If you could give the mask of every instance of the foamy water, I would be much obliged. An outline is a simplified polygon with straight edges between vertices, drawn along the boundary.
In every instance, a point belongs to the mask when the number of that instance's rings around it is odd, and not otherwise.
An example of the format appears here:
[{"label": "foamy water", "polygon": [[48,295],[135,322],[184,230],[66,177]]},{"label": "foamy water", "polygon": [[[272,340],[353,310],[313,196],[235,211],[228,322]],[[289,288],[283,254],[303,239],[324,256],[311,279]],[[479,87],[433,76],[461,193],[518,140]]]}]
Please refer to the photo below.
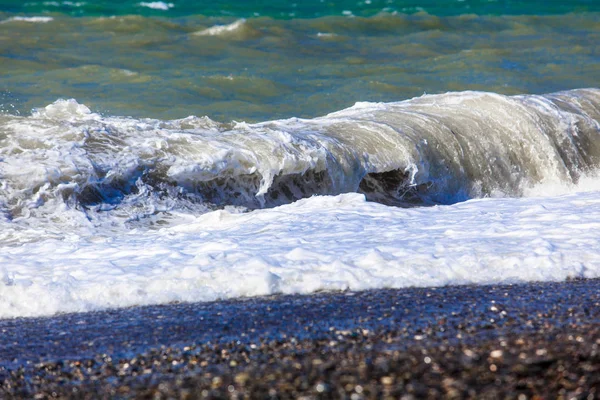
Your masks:
[{"label": "foamy water", "polygon": [[506,96],[482,92],[463,92],[421,97],[397,103],[364,103],[315,119],[286,119],[255,124],[215,122],[208,118],[191,117],[169,121],[103,116],[74,100],[60,100],[27,116],[0,115],[0,317],[31,316],[178,301],[200,301],[277,293],[309,293],[320,290],[543,281],[600,277],[600,180],[596,177],[600,158],[600,89],[582,89],[541,96]]},{"label": "foamy water", "polygon": [[230,24],[224,25],[216,25],[211,27],[194,33],[194,35],[201,36],[216,36],[234,32],[239,29],[242,28],[245,22],[245,19],[240,19]]},{"label": "foamy water", "polygon": [[277,293],[310,293],[318,290],[388,288],[461,284],[512,283],[531,281],[556,281],[579,277],[591,278],[600,277],[600,191],[595,191],[556,197],[473,200],[455,205],[413,209],[404,209],[368,202],[359,194],[314,197],[279,207],[245,214],[216,211],[199,216],[185,215],[179,224],[159,229],[132,229],[116,233],[98,230],[67,232],[47,227],[30,228],[24,232],[14,229],[14,235],[29,235],[25,244],[4,246],[0,261],[0,308],[2,317],[48,315],[56,313],[179,301],[201,301]]},{"label": "foamy water", "polygon": [[174,3],[169,3],[163,2],[157,1],[159,2],[143,2],[139,3],[140,6],[150,8],[150,9],[161,10],[165,11],[170,9],[174,7]]},{"label": "foamy water", "polygon": [[27,17],[15,16],[17,17],[12,17],[2,21],[0,21],[0,23],[4,24],[5,23],[15,22],[36,23],[47,23],[53,21],[53,17],[39,16]]}]

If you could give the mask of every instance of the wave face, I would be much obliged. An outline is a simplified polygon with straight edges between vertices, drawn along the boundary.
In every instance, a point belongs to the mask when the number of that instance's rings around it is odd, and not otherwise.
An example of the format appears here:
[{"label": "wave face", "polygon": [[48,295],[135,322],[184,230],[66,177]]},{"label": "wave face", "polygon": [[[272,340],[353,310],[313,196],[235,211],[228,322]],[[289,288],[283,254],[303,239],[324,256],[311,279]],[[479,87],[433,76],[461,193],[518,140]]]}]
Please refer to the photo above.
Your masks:
[{"label": "wave face", "polygon": [[26,117],[4,115],[0,117],[0,175],[2,179],[0,206],[6,219],[11,220],[33,216],[47,218],[68,209],[83,213],[86,220],[97,220],[106,213],[129,220],[177,209],[191,209],[199,213],[225,207],[252,209],[276,206],[314,195],[335,195],[348,192],[363,192],[368,200],[399,206],[449,204],[473,198],[491,196],[522,196],[533,186],[542,183],[577,183],[582,174],[591,174],[600,164],[600,89],[580,89],[541,96],[526,95],[509,97],[492,93],[466,92],[429,95],[397,103],[358,103],[353,107],[318,118],[307,120],[293,118],[254,124],[239,123],[221,124],[206,118],[191,117],[169,121],[100,116],[73,100],[60,100]]}]

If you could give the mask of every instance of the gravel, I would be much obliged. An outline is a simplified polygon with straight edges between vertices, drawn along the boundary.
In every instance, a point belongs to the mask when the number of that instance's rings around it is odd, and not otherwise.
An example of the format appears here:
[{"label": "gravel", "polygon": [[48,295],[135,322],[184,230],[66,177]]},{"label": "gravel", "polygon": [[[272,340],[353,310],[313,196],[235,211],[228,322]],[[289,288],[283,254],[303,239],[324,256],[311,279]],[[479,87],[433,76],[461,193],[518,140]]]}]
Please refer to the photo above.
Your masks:
[{"label": "gravel", "polygon": [[371,399],[390,398],[565,398],[592,399],[600,397],[600,280],[581,280],[558,283],[535,283],[516,285],[470,286],[322,293],[308,296],[286,295],[209,303],[177,304],[65,315],[46,318],[0,320],[0,398],[153,398],[275,399],[294,398],[316,399],[323,398]]}]

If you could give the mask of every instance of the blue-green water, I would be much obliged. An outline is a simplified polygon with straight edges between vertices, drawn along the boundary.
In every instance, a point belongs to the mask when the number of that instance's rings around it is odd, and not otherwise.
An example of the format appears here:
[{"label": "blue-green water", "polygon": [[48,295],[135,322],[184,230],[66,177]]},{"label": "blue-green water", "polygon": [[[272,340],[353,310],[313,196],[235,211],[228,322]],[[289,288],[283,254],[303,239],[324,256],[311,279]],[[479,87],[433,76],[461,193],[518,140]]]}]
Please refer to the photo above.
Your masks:
[{"label": "blue-green water", "polygon": [[104,114],[177,119],[189,115],[207,115],[215,119],[256,121],[287,117],[312,117],[347,107],[358,101],[397,101],[427,93],[468,90],[485,90],[503,94],[544,93],[581,87],[597,87],[600,80],[600,2],[591,0],[563,1],[404,0],[336,1],[177,1],[0,1],[0,110],[24,114],[61,98],[73,98]]},{"label": "blue-green water", "polygon": [[372,16],[382,12],[412,13],[423,12],[440,16],[467,14],[476,14],[480,15],[557,14],[573,12],[600,12],[600,2],[593,0],[576,0],[568,1],[546,0],[426,0],[310,0],[296,1],[274,0],[240,0],[218,1],[169,0],[164,2],[131,0],[121,1],[34,1],[0,1],[0,7],[5,11],[17,13],[60,13],[81,16],[118,15],[133,14],[147,16],[158,15],[170,17],[188,15],[247,17],[265,16],[277,18],[314,18],[323,16],[352,14],[358,16]]}]

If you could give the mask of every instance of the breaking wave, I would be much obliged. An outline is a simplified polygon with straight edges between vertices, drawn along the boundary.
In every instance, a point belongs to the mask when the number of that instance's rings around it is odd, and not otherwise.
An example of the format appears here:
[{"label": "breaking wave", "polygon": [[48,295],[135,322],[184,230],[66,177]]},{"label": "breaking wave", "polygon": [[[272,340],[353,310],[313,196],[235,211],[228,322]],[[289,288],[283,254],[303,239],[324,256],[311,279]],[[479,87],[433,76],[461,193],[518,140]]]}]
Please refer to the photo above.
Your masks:
[{"label": "breaking wave", "polygon": [[539,184],[576,184],[582,176],[593,174],[600,164],[600,89],[578,89],[553,94],[509,96],[482,92],[464,92],[428,95],[396,103],[364,103],[315,119],[287,119],[254,124],[238,123],[218,123],[206,117],[193,117],[168,121],[102,116],[73,100],[59,100],[24,117],[4,114],[0,116],[0,209],[6,219],[55,216],[67,210],[83,213],[88,220],[96,220],[105,212],[130,220],[180,208],[200,213],[224,207],[252,209],[276,206],[317,194],[364,193],[368,200],[396,206],[413,206],[454,203],[472,198],[494,196],[524,196]]}]

